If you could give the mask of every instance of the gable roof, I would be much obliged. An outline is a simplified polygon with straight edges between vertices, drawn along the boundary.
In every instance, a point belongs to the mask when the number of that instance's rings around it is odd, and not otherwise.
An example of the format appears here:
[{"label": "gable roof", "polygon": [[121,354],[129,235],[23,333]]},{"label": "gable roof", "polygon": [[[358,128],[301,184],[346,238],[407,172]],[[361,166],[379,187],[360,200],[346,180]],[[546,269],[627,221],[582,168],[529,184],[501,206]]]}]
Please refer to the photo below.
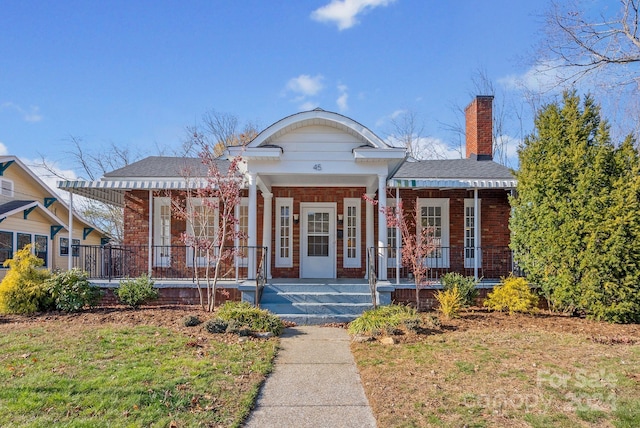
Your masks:
[{"label": "gable roof", "polygon": [[[69,212],[69,205],[37,175],[16,156],[12,155],[0,156],[0,164],[8,167],[17,166],[37,185],[48,198],[52,198]],[[50,210],[40,201],[13,200],[1,205],[3,210],[1,213],[0,220],[18,212],[29,208],[36,207],[41,210],[57,224],[63,225],[66,229],[68,225],[62,221],[59,217]],[[82,223],[92,228],[98,233],[107,237],[107,233],[85,219],[74,210],[73,217]]]}]

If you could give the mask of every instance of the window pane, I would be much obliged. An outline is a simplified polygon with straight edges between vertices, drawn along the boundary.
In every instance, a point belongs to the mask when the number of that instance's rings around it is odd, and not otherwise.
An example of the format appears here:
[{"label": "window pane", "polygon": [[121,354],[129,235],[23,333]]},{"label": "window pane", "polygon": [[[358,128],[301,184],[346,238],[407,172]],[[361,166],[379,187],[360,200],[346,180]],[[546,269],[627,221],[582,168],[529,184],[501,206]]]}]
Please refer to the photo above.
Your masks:
[{"label": "window pane", "polygon": [[13,232],[0,232],[0,263],[4,263],[4,261],[13,257]]},{"label": "window pane", "polygon": [[17,246],[18,250],[20,250],[31,243],[31,234],[19,233],[17,233]]}]

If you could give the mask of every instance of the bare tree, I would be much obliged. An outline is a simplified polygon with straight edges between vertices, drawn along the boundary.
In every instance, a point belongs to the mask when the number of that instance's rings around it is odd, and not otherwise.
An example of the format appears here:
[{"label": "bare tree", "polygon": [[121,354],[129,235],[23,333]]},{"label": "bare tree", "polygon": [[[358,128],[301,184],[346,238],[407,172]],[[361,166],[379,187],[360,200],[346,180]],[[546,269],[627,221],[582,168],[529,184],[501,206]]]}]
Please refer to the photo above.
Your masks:
[{"label": "bare tree", "polygon": [[640,121],[636,120],[640,112],[640,0],[619,0],[619,8],[599,10],[596,14],[587,9],[589,3],[573,1],[566,3],[553,2],[546,15],[546,35],[539,46],[534,69],[548,81],[551,77],[550,88],[559,88],[565,90],[575,85],[586,84],[589,92],[598,95],[612,125],[612,133],[622,140],[630,131],[640,135]]},{"label": "bare tree", "polygon": [[428,138],[425,134],[425,127],[424,123],[419,117],[418,113],[412,110],[404,110],[391,118],[391,130],[388,134],[388,139],[394,147],[404,147],[407,151],[407,155],[416,160],[444,158],[444,155],[440,147],[435,144],[436,139]]},{"label": "bare tree", "polygon": [[[239,220],[236,216],[236,207],[240,205],[244,178],[238,167],[242,159],[238,156],[232,159],[226,171],[220,169],[212,147],[208,146],[202,134],[193,134],[194,146],[201,147],[200,157],[207,170],[207,177],[194,177],[192,171],[184,171],[184,177],[189,191],[178,194],[172,194],[172,211],[176,217],[186,221],[188,226],[186,231],[181,234],[181,239],[193,252],[193,270],[202,309],[211,312],[215,309],[218,291],[217,284],[222,274],[221,270],[225,262],[238,256],[245,250],[233,244],[238,240],[247,240],[247,235],[239,228]],[[197,185],[199,180],[205,180],[204,186]]]},{"label": "bare tree", "polygon": [[[199,154],[202,148],[198,144],[205,144],[213,149],[213,153],[217,156],[222,155],[227,147],[234,146],[245,145],[258,135],[258,126],[252,122],[246,122],[240,131],[239,126],[239,121],[237,117],[229,113],[219,112],[215,110],[210,110],[203,115],[202,122],[186,127],[187,137],[182,146],[181,151],[183,156],[193,156]],[[197,143],[193,136],[197,134],[202,141]]]},{"label": "bare tree", "polygon": [[[510,160],[509,155],[514,152],[511,148],[523,135],[521,120],[523,114],[521,106],[517,106],[509,101],[509,97],[495,85],[485,69],[478,68],[471,78],[471,88],[468,92],[470,100],[479,95],[490,95],[494,97],[492,112],[493,116],[492,137],[492,146],[493,160],[501,164],[509,166]],[[455,104],[450,107],[455,112],[456,122],[447,124],[440,124],[451,133],[457,142],[457,149],[462,157],[464,153],[464,144],[466,136],[465,117],[465,106]]]},{"label": "bare tree", "polygon": [[[112,143],[97,150],[89,150],[81,137],[69,136],[69,142],[71,147],[64,153],[71,162],[74,168],[79,174],[79,178],[93,181],[98,179],[106,173],[123,167],[141,158],[141,154],[135,154],[127,147],[120,146]],[[78,213],[111,236],[113,242],[122,242],[124,233],[122,208],[89,199],[83,198],[74,203],[78,208]],[[63,175],[58,168],[41,155],[39,166],[45,169],[53,176],[65,181],[72,178]]]},{"label": "bare tree", "polygon": [[595,16],[590,16],[574,1],[563,4],[553,2],[547,16],[547,33],[542,46],[539,64],[552,69],[559,69],[558,82],[562,84],[573,84],[586,77],[601,72],[607,72],[608,82],[617,85],[633,85],[636,89],[640,88],[640,39],[639,14],[640,0],[620,0],[620,10],[609,16],[605,14],[608,10]]}]

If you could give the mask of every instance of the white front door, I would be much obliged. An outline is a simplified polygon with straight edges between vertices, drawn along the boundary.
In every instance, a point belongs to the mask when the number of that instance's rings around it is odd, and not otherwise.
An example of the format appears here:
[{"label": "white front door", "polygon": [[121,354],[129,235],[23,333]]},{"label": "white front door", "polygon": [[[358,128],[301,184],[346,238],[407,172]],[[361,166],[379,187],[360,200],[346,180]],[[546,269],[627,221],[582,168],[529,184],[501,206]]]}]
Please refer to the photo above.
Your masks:
[{"label": "white front door", "polygon": [[336,278],[336,272],[336,203],[301,203],[301,211],[302,223],[300,240],[301,244],[301,278]]}]

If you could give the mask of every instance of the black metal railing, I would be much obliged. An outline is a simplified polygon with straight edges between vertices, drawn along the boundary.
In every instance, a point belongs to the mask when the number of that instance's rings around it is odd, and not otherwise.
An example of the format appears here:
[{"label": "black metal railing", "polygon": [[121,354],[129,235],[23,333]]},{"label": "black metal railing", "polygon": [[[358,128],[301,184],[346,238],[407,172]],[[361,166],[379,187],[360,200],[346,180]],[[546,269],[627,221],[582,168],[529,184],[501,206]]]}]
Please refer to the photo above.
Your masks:
[{"label": "black metal railing", "polygon": [[[91,279],[105,279],[109,280],[140,276],[144,274],[150,274],[153,279],[186,279],[195,280],[197,268],[198,275],[202,277],[207,263],[211,266],[219,254],[213,250],[208,256],[205,251],[186,246],[113,245],[95,246],[81,246],[73,246],[73,267],[79,268],[87,272]],[[224,248],[219,274],[219,279],[228,280],[236,280],[255,279],[266,253],[266,247],[230,246]],[[248,272],[249,266],[253,266],[256,271],[252,273]],[[266,268],[263,262],[262,269]]]},{"label": "black metal railing", "polygon": [[[521,276],[521,272],[514,260],[512,249],[506,247],[439,247],[433,250],[422,262],[428,267],[425,280],[428,283],[437,283],[442,275],[451,272],[455,272],[467,276],[474,276],[477,272],[478,278],[491,279],[498,279],[512,274]],[[391,280],[397,278],[406,280],[414,278],[411,267],[402,265],[401,248],[399,253],[396,248],[386,247],[373,248],[375,254],[381,254],[386,259],[387,269],[387,278]],[[376,272],[380,272],[380,257],[375,257]],[[479,255],[476,267],[475,255]]]}]

